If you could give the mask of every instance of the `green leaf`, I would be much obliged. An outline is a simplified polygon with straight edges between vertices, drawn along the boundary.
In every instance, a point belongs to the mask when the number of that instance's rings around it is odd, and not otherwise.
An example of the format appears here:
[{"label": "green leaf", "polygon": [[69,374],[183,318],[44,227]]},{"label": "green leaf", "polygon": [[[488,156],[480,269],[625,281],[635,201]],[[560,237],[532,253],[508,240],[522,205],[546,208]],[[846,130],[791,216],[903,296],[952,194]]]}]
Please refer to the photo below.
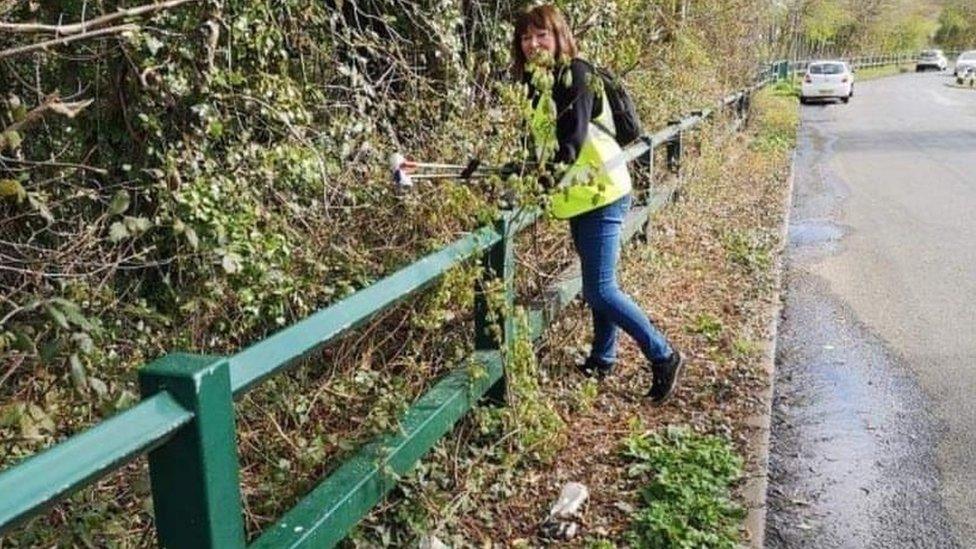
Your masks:
[{"label": "green leaf", "polygon": [[71,329],[67,318],[65,314],[55,306],[48,304],[45,309],[47,313],[55,322],[59,326],[64,329]]},{"label": "green leaf", "polygon": [[109,211],[111,215],[119,215],[126,211],[130,205],[130,197],[128,192],[124,190],[119,190],[113,197],[109,206]]},{"label": "green leaf", "polygon": [[0,136],[0,150],[7,149],[13,151],[19,148],[22,142],[22,137],[18,132],[11,130],[1,133]]},{"label": "green leaf", "polygon": [[79,327],[87,330],[93,327],[91,322],[82,312],[80,307],[75,303],[69,300],[62,298],[52,298],[50,303],[57,304],[69,321]]},{"label": "green leaf", "polygon": [[73,384],[79,392],[84,392],[88,386],[87,372],[78,355],[76,353],[69,356],[70,372],[70,376]]},{"label": "green leaf", "polygon": [[185,236],[189,245],[194,249],[197,249],[199,246],[199,240],[197,235],[195,231],[192,227],[186,227],[185,232]]},{"label": "green leaf", "polygon": [[0,409],[0,428],[5,427],[14,427],[19,425],[21,417],[24,412],[24,405],[20,403],[5,406]]},{"label": "green leaf", "polygon": [[225,272],[229,274],[233,274],[239,272],[241,268],[240,262],[240,258],[237,254],[229,253],[224,255],[222,259],[221,264]]},{"label": "green leaf", "polygon": [[110,226],[109,233],[109,240],[114,243],[119,242],[129,237],[129,233],[124,223],[120,222],[115,222]]},{"label": "green leaf", "polygon": [[90,335],[84,332],[75,332],[72,336],[72,341],[74,341],[82,353],[89,354],[94,350],[94,343]]},{"label": "green leaf", "polygon": [[13,199],[18,203],[22,202],[26,196],[26,192],[20,182],[12,179],[2,179],[0,182],[0,198],[9,198]]},{"label": "green leaf", "polygon": [[218,120],[213,120],[208,124],[207,131],[208,135],[212,138],[219,138],[223,134],[224,128],[223,124]]},{"label": "green leaf", "polygon": [[138,217],[126,216],[124,219],[125,226],[130,234],[135,235],[143,233],[152,227],[152,223],[148,218],[142,217]]}]

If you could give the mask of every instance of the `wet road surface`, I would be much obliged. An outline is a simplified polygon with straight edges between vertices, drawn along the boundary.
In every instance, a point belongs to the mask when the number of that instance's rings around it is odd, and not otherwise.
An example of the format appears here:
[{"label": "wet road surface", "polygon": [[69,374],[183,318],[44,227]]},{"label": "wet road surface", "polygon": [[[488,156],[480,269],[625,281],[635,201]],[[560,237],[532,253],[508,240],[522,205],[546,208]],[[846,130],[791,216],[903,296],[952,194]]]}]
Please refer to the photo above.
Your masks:
[{"label": "wet road surface", "polygon": [[794,206],[791,214],[783,312],[779,336],[771,450],[767,547],[976,547],[976,92],[946,87],[950,79],[936,74],[910,74],[857,84],[851,104],[804,105],[795,168]]}]

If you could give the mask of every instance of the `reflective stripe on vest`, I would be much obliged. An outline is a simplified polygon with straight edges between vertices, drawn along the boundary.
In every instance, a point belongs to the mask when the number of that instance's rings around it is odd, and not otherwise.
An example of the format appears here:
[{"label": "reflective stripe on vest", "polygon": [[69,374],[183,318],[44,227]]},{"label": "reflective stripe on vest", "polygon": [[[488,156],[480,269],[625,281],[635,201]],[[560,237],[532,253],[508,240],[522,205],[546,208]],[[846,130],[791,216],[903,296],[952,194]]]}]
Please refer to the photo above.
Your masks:
[{"label": "reflective stripe on vest", "polygon": [[552,195],[551,212],[554,217],[561,219],[570,218],[614,202],[631,192],[632,186],[630,175],[622,156],[622,149],[617,143],[615,137],[607,132],[603,127],[615,131],[611,110],[604,96],[602,114],[597,119],[598,125],[591,121],[587,131],[587,135],[576,161],[564,174]]}]

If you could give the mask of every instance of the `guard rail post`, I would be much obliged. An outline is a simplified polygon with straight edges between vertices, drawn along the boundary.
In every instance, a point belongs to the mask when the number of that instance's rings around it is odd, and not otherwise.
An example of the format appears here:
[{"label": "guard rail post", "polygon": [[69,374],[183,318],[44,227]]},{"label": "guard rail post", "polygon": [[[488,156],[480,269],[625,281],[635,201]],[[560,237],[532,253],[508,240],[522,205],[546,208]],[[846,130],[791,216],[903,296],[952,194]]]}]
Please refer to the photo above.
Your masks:
[{"label": "guard rail post", "polygon": [[743,91],[739,101],[740,105],[739,107],[741,111],[740,117],[742,121],[743,126],[748,126],[750,111],[751,113],[751,90],[745,89]]},{"label": "guard rail post", "polygon": [[675,135],[668,140],[666,146],[666,152],[667,166],[670,171],[676,175],[680,175],[680,171],[682,151],[682,132],[680,128],[681,120],[671,120],[668,125],[679,126],[679,128]]},{"label": "guard rail post", "polygon": [[228,363],[224,358],[176,353],[162,357],[139,371],[140,390],[144,398],[166,390],[181,406],[194,413],[194,418],[161,446],[149,452],[150,477],[159,547],[244,548],[245,538],[239,480],[233,404]]},{"label": "guard rail post", "polygon": [[[485,394],[485,399],[492,404],[503,405],[507,403],[507,376],[515,334],[514,311],[514,239],[511,233],[513,215],[512,211],[505,211],[495,225],[496,230],[502,236],[501,240],[486,251],[482,257],[482,277],[476,282],[475,295],[475,350],[501,350],[505,368],[502,376]],[[497,299],[497,292],[501,292],[502,299]]]}]

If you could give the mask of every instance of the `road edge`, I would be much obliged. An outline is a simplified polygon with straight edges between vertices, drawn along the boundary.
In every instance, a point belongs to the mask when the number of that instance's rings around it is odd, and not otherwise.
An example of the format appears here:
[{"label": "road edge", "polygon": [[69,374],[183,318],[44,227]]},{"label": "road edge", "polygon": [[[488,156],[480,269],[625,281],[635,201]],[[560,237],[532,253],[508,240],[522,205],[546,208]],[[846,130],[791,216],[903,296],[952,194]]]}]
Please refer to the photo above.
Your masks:
[{"label": "road edge", "polygon": [[762,371],[767,381],[766,386],[758,396],[762,406],[761,411],[747,420],[748,424],[753,427],[748,444],[755,449],[756,460],[744,484],[741,493],[747,507],[745,526],[748,538],[748,546],[757,549],[764,547],[767,510],[767,495],[772,406],[776,374],[775,358],[777,350],[779,321],[784,305],[782,297],[784,290],[782,286],[788,242],[788,230],[791,216],[795,178],[796,148],[791,153],[786,192],[783,202],[784,213],[780,228],[780,245],[773,268],[773,283],[774,293],[767,309],[768,319],[767,332],[761,362]]}]

